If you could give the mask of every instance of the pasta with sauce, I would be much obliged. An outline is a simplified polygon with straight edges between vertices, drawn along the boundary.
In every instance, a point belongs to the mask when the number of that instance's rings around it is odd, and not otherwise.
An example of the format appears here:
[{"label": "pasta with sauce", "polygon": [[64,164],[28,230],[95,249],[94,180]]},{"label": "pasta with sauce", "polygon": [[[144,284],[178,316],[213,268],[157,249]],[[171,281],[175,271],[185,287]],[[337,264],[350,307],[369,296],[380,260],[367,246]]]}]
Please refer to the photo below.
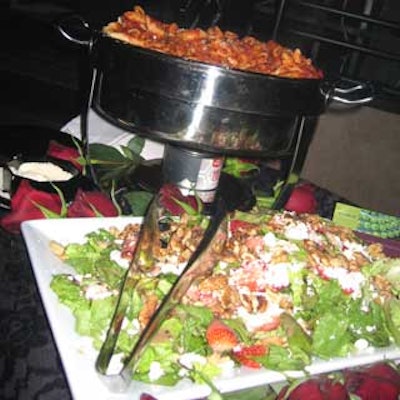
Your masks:
[{"label": "pasta with sauce", "polygon": [[111,22],[102,29],[104,33],[114,38],[133,45],[189,60],[197,61],[228,68],[289,78],[296,78],[319,79],[323,77],[322,71],[315,67],[310,60],[303,55],[299,49],[292,50],[283,46],[272,40],[263,43],[251,35],[241,38],[235,33],[228,31],[223,31],[217,26],[211,27],[205,30],[199,28],[189,29],[180,28],[176,23],[165,23],[156,19],[145,13],[142,7],[136,5],[133,10],[124,12],[117,21]]}]

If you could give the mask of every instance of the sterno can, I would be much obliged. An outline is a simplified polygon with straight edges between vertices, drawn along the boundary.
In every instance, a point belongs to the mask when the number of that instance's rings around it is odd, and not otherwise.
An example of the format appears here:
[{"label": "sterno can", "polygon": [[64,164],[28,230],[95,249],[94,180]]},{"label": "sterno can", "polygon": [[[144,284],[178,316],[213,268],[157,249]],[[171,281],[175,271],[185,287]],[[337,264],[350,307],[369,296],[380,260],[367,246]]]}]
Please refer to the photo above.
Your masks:
[{"label": "sterno can", "polygon": [[163,174],[164,182],[168,183],[172,183],[179,187],[184,195],[192,194],[197,194],[202,201],[206,203],[210,203],[214,201],[215,196],[224,160],[221,156],[214,154],[198,152],[170,145],[165,146],[163,165]]}]

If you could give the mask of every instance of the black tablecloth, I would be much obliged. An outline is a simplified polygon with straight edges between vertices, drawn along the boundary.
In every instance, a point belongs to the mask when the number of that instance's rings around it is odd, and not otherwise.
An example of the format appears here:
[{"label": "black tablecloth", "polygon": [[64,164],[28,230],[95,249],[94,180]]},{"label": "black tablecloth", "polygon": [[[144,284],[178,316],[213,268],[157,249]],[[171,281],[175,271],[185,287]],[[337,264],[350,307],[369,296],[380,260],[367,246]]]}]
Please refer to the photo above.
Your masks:
[{"label": "black tablecloth", "polygon": [[0,400],[29,400],[33,399],[44,400],[68,400],[72,398],[68,388],[62,367],[36,285],[30,263],[22,237],[10,235],[0,230],[0,375]]}]

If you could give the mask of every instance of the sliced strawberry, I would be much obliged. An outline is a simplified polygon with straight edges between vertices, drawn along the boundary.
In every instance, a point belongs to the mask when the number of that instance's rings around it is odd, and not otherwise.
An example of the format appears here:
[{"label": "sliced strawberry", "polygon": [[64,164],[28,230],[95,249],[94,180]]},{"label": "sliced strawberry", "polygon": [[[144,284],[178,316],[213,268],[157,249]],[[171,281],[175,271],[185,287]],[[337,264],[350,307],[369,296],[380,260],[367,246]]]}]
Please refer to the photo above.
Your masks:
[{"label": "sliced strawberry", "polygon": [[257,344],[259,345],[254,345],[243,347],[240,349],[233,352],[234,358],[241,364],[247,367],[256,369],[261,368],[261,364],[252,358],[255,357],[260,357],[266,355],[269,349],[264,345]]},{"label": "sliced strawberry", "polygon": [[213,350],[214,351],[219,353],[229,351],[233,349],[238,343],[238,339],[234,331],[229,327],[223,323],[219,320],[214,320],[207,329],[206,334],[206,338],[208,343]]}]

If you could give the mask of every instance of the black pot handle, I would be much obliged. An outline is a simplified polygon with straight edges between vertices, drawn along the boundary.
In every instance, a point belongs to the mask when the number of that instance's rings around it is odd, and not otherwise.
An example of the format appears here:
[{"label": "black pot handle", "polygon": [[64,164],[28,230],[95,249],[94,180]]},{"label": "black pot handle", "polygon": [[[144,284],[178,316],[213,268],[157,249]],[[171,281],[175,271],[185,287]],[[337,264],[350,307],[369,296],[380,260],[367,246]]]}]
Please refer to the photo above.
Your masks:
[{"label": "black pot handle", "polygon": [[54,23],[55,27],[61,34],[65,38],[69,41],[80,46],[91,47],[93,43],[94,37],[94,31],[90,27],[88,22],[81,16],[77,14],[67,14],[58,18]]},{"label": "black pot handle", "polygon": [[55,26],[64,38],[71,42],[80,46],[84,49],[84,57],[81,72],[80,92],[81,100],[80,129],[83,155],[86,160],[86,164],[84,169],[84,173],[91,178],[97,185],[97,180],[93,166],[90,161],[88,129],[88,115],[91,107],[96,75],[96,71],[94,67],[94,59],[93,54],[95,38],[95,33],[90,27],[88,22],[82,17],[76,14],[69,14],[64,16],[55,22]]},{"label": "black pot handle", "polygon": [[374,87],[371,83],[367,82],[363,82],[348,80],[343,79],[339,81],[332,84],[327,83],[322,89],[322,91],[325,96],[327,104],[332,103],[341,104],[345,105],[350,106],[362,105],[370,103],[374,98]]}]

